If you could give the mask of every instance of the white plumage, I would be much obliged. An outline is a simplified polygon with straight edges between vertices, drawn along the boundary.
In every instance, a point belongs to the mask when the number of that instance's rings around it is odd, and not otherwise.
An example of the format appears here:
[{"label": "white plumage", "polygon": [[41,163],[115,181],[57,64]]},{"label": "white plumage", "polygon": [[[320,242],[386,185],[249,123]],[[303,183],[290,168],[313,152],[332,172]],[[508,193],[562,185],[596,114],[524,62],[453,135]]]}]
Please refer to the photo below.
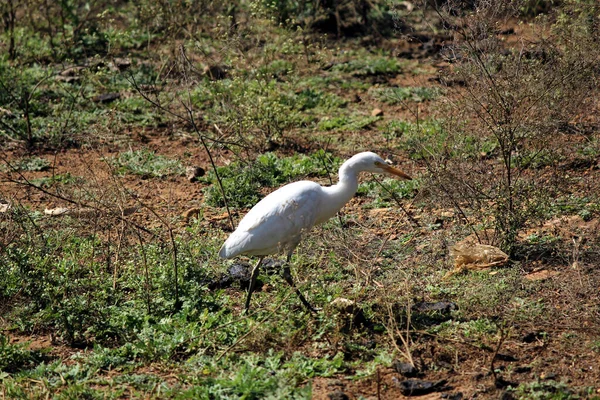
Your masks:
[{"label": "white plumage", "polygon": [[253,271],[245,307],[248,309],[258,270],[264,256],[271,254],[283,253],[287,255],[287,263],[284,268],[283,275],[286,280],[295,290],[303,304],[310,310],[314,310],[295,287],[288,266],[292,253],[299,243],[303,234],[307,233],[313,226],[323,223],[335,215],[354,195],[358,187],[358,174],[363,171],[393,174],[405,179],[412,179],[408,175],[386,163],[381,157],[371,152],[363,152],[352,157],[340,167],[338,184],[328,187],[323,187],[312,181],[300,181],[286,185],[271,193],[254,206],[242,220],[220,249],[219,256],[223,258],[232,258],[239,255],[261,256]]}]

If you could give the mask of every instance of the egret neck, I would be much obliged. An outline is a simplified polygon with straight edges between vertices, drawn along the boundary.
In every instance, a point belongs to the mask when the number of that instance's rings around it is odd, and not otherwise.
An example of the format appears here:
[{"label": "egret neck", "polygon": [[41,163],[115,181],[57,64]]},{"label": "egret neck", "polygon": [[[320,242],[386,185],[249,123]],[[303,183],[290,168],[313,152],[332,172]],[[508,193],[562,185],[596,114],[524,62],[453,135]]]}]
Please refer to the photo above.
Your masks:
[{"label": "egret neck", "polygon": [[334,216],[355,194],[358,188],[358,174],[360,170],[356,164],[350,162],[352,159],[344,163],[339,170],[339,182],[335,185],[328,187],[322,187],[323,191],[326,197],[322,203],[322,210],[317,221],[317,224],[324,222]]}]

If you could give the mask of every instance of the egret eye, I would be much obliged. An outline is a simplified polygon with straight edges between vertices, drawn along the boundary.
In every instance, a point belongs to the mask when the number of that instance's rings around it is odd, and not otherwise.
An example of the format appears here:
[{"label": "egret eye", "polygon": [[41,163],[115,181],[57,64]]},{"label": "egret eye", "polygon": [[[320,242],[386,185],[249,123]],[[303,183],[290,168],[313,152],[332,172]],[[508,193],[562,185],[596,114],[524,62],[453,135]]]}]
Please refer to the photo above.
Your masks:
[{"label": "egret eye", "polygon": [[378,161],[376,161],[374,162],[375,166],[379,167],[382,166],[382,163]]}]

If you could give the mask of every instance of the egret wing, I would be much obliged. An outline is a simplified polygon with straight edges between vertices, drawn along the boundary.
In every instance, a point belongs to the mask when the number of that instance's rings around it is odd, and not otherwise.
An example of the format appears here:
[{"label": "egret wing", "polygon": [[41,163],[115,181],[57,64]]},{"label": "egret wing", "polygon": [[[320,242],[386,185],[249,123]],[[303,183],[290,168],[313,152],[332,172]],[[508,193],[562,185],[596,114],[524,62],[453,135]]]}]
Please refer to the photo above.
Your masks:
[{"label": "egret wing", "polygon": [[321,186],[311,181],[301,181],[283,187],[267,196],[251,209],[247,215],[243,218],[235,232],[233,232],[224,244],[219,254],[221,257],[230,258],[239,254],[260,255],[272,254],[287,249],[293,249],[299,242],[302,234],[313,228],[323,196]]}]

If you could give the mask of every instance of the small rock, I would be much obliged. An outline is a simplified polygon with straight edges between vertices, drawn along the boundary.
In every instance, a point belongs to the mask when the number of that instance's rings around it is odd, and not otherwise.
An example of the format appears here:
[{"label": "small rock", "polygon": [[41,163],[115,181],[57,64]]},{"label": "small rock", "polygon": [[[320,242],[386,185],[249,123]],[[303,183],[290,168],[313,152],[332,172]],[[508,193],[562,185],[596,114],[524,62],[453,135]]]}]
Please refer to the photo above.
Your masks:
[{"label": "small rock", "polygon": [[539,271],[533,272],[526,275],[525,274],[525,278],[531,281],[535,281],[544,280],[560,274],[558,271],[541,270]]},{"label": "small rock", "polygon": [[159,92],[159,90],[157,86],[152,84],[140,84],[138,87],[139,90],[144,93],[148,93],[150,94]]},{"label": "small rock", "polygon": [[440,213],[440,218],[446,219],[450,219],[454,217],[454,212],[450,211],[445,211]]},{"label": "small rock", "polygon": [[[222,289],[228,288],[232,286],[236,283],[238,284],[240,290],[246,290],[249,286],[251,266],[249,264],[238,262],[240,263],[235,263],[229,268],[228,272],[215,279],[208,281],[207,284],[209,290]],[[259,279],[257,279],[255,285],[255,291],[261,291],[264,283]]]},{"label": "small rock", "polygon": [[3,213],[7,212],[11,207],[12,206],[8,203],[0,203],[0,212]]},{"label": "small rock", "polygon": [[242,281],[249,281],[250,275],[250,269],[248,265],[244,264],[235,263],[229,268],[228,272],[231,277],[231,278]]},{"label": "small rock", "polygon": [[185,211],[182,215],[182,216],[185,220],[186,223],[189,223],[191,219],[195,217],[196,218],[198,219],[202,210],[200,208],[194,207]]},{"label": "small rock", "polygon": [[542,372],[540,375],[540,379],[545,380],[555,380],[557,376],[555,373],[550,372],[546,373],[547,372]]},{"label": "small rock", "polygon": [[462,400],[463,398],[463,393],[461,392],[456,392],[458,393],[449,394],[445,393],[440,396],[442,399],[455,400]]},{"label": "small rock", "polygon": [[78,82],[80,81],[80,77],[74,76],[67,76],[57,75],[55,78],[55,80],[67,83]]},{"label": "small rock", "polygon": [[79,73],[86,67],[78,66],[75,66],[67,68],[59,73],[60,76],[67,77],[73,77],[79,75]]},{"label": "small rock", "polygon": [[419,372],[417,368],[411,364],[398,361],[393,364],[394,368],[397,372],[406,377],[413,377],[417,376]]},{"label": "small rock", "polygon": [[210,79],[213,80],[220,80],[226,78],[227,74],[227,67],[222,65],[213,65],[211,66],[205,66],[203,70],[204,75]]},{"label": "small rock", "polygon": [[533,369],[529,366],[518,366],[520,367],[516,367],[514,370],[515,373],[526,373],[531,371]]},{"label": "small rock", "polygon": [[498,376],[494,383],[496,388],[499,389],[503,389],[509,386],[515,387],[516,386],[514,382],[512,382],[508,381],[501,376]]},{"label": "small rock", "polygon": [[427,394],[434,392],[445,390],[447,381],[445,380],[441,380],[436,382],[432,382],[420,380],[406,380],[398,383],[401,393],[406,396],[419,396]]},{"label": "small rock", "polygon": [[371,115],[375,117],[383,116],[383,114],[384,114],[382,110],[378,108],[376,108],[372,110]]},{"label": "small rock", "polygon": [[343,392],[338,390],[328,394],[328,398],[331,400],[349,400],[349,396]]},{"label": "small rock", "polygon": [[522,342],[528,343],[532,343],[539,340],[541,341],[544,338],[545,334],[541,332],[531,332],[527,334],[522,338]]},{"label": "small rock", "polygon": [[104,94],[101,94],[93,97],[92,100],[93,102],[107,104],[112,102],[120,98],[120,94],[118,93],[108,93]]},{"label": "small rock", "polygon": [[114,66],[119,70],[122,71],[127,69],[131,66],[131,62],[129,59],[125,58],[115,58],[113,62],[114,62]]},{"label": "small rock", "polygon": [[[352,300],[344,298],[335,298],[330,304],[335,312],[338,313],[338,316],[340,331],[347,332],[355,327],[360,326],[365,327],[371,325],[361,308]],[[375,347],[376,343],[371,341],[363,344],[367,348]]]},{"label": "small rock", "polygon": [[513,397],[512,391],[511,391],[505,390],[500,397],[500,400],[514,400],[514,395]]},{"label": "small rock", "polygon": [[436,303],[428,302],[418,302],[412,305],[412,309],[414,312],[418,312],[422,313],[427,312],[439,312],[444,314],[449,313],[458,309],[458,307],[455,303],[451,302],[434,302]]},{"label": "small rock", "polygon": [[198,177],[200,177],[204,176],[206,171],[202,168],[197,166],[190,166],[186,167],[186,177],[190,182],[194,182],[196,181]]},{"label": "small rock", "polygon": [[274,259],[270,258],[265,258],[262,263],[260,267],[261,270],[264,274],[269,275],[273,275],[281,272],[282,268],[285,263],[283,260]]},{"label": "small rock", "polygon": [[518,360],[518,359],[511,355],[498,353],[495,357],[496,360],[511,362],[519,361]]},{"label": "small rock", "polygon": [[271,152],[276,150],[280,147],[281,147],[278,143],[270,139],[269,139],[264,147],[265,151]]},{"label": "small rock", "polygon": [[349,299],[343,298],[340,297],[333,300],[330,304],[336,308],[337,309],[348,312],[352,310],[352,309],[355,304],[355,302]]},{"label": "small rock", "polygon": [[47,215],[56,216],[66,214],[70,212],[71,211],[69,208],[61,207],[56,207],[58,208],[50,209],[46,208],[44,211],[44,214]]}]

